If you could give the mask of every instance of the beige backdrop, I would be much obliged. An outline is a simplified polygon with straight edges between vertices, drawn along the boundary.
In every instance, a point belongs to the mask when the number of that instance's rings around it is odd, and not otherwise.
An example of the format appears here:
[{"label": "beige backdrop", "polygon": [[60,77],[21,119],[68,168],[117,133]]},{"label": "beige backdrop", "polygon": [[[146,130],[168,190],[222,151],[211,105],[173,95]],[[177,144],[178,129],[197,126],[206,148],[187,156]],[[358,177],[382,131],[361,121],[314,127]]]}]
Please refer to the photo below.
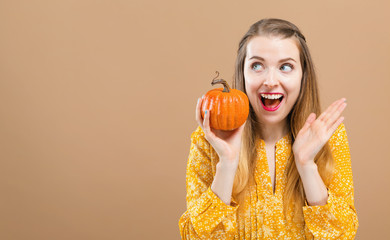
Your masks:
[{"label": "beige backdrop", "polygon": [[298,25],[306,36],[319,74],[323,107],[343,96],[348,99],[345,122],[350,142],[355,189],[355,201],[360,225],[356,239],[384,239],[388,234],[390,208],[387,202],[390,196],[389,177],[390,158],[388,153],[390,86],[390,5],[385,1],[287,1],[283,0],[267,1],[183,1],[69,0],[57,1],[1,0],[0,8],[0,239],[8,240],[77,239],[179,239],[178,219],[186,209],[185,196],[185,172],[190,143],[190,134],[196,128],[195,113],[196,99],[212,87],[210,83],[216,70],[221,71],[221,76],[231,82],[237,46],[240,39],[252,23],[264,17],[284,18]]}]

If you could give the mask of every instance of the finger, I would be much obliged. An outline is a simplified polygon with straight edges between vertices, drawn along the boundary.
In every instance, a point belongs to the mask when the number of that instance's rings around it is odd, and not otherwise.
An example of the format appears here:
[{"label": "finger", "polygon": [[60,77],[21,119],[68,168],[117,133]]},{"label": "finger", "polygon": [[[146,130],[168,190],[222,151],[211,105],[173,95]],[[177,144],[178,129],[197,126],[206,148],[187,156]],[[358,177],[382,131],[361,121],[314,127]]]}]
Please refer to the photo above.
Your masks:
[{"label": "finger", "polygon": [[311,113],[308,117],[306,123],[310,124],[309,125],[314,122],[316,118],[316,114],[315,113]]},{"label": "finger", "polygon": [[302,132],[306,131],[315,120],[316,119],[316,115],[315,113],[311,113],[308,117],[304,125],[301,130]]},{"label": "finger", "polygon": [[206,110],[204,115],[203,124],[203,130],[206,136],[206,139],[210,140],[210,136],[212,138],[214,137],[214,133],[211,131],[210,124],[210,118],[211,112],[210,114],[210,109],[208,110]]},{"label": "finger", "polygon": [[238,132],[240,132],[241,133],[244,129],[247,123],[247,121],[246,121],[238,128]]},{"label": "finger", "polygon": [[318,118],[319,120],[323,120],[325,116],[327,113],[328,112],[329,112],[332,107],[337,104],[338,100],[334,102],[329,106],[328,107],[324,112],[322,112]]},{"label": "finger", "polygon": [[203,122],[203,127],[204,125],[205,129],[210,129],[210,123],[209,125],[210,116],[209,118],[210,113],[208,112],[211,110],[205,110]]},{"label": "finger", "polygon": [[199,126],[203,129],[203,124],[201,113],[202,99],[200,98],[198,98],[196,109],[196,120]]},{"label": "finger", "polygon": [[323,120],[327,125],[329,121],[329,120],[333,118],[332,116],[336,113],[339,108],[345,103],[345,98],[343,98],[338,100],[337,100],[335,105],[331,106],[333,107],[329,109],[325,115],[325,118],[324,116]]},{"label": "finger", "polygon": [[335,101],[320,115],[318,119],[322,121],[325,121],[326,122],[328,118],[330,112],[339,104],[340,100],[337,100]]},{"label": "finger", "polygon": [[328,131],[329,131],[329,137],[330,135],[329,139],[331,137],[340,125],[344,120],[344,117],[343,116],[337,119],[337,120],[331,127]]},{"label": "finger", "polygon": [[337,109],[339,105],[343,103],[344,101],[345,103],[345,98],[344,98],[337,100],[330,105],[318,118],[318,119],[322,121],[327,122],[327,121],[329,117],[335,109]]},{"label": "finger", "polygon": [[344,101],[342,104],[338,106],[338,107],[332,114],[331,116],[330,114],[327,120],[326,125],[330,128],[332,127],[336,120],[337,122],[338,118],[339,118],[346,107],[347,105]]}]

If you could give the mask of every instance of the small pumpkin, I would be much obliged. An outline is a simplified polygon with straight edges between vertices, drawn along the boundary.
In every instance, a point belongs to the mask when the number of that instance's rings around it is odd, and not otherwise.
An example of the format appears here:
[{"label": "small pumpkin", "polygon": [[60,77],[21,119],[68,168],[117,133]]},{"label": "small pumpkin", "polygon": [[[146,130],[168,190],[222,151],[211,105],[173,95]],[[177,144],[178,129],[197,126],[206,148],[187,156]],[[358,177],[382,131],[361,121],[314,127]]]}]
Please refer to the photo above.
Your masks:
[{"label": "small pumpkin", "polygon": [[230,88],[227,82],[223,79],[216,79],[219,75],[219,71],[216,71],[217,75],[212,81],[211,83],[214,87],[215,84],[223,84],[224,88],[219,88],[213,89],[209,91],[203,96],[202,100],[201,113],[203,119],[204,117],[205,110],[210,109],[210,127],[215,129],[222,130],[233,130],[239,127],[244,124],[247,119],[249,112],[249,101],[247,95],[243,92],[239,90]]}]

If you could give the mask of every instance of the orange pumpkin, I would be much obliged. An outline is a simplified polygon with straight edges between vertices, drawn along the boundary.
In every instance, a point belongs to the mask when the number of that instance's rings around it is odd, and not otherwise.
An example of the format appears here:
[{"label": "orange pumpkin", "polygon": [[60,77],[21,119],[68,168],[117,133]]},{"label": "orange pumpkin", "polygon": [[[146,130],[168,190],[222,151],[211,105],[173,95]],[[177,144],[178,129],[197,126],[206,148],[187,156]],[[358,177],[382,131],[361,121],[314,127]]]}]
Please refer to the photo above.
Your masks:
[{"label": "orange pumpkin", "polygon": [[239,90],[235,89],[231,89],[225,80],[221,79],[215,79],[219,76],[219,72],[216,71],[217,75],[213,80],[211,84],[213,85],[218,84],[223,84],[225,88],[219,88],[213,89],[209,91],[203,96],[202,100],[201,113],[203,119],[204,117],[205,110],[210,109],[210,124],[211,128],[222,130],[233,130],[239,127],[244,124],[247,119],[249,112],[249,101],[247,95],[243,92]]}]

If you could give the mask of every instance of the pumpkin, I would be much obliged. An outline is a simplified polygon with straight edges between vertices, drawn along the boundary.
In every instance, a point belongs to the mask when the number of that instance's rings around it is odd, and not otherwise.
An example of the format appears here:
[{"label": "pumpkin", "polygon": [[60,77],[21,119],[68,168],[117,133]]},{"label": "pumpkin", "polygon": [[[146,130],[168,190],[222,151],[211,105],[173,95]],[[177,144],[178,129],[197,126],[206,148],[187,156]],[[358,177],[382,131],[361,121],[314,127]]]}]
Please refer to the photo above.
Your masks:
[{"label": "pumpkin", "polygon": [[221,79],[217,79],[219,72],[217,71],[217,76],[213,79],[211,83],[214,87],[215,84],[223,84],[224,88],[219,88],[213,89],[209,91],[203,96],[202,100],[201,113],[203,119],[205,111],[210,109],[209,113],[210,115],[210,127],[215,129],[222,130],[233,130],[239,127],[244,124],[247,119],[249,112],[249,101],[247,95],[243,92],[239,90],[230,88],[228,84],[225,80]]}]

